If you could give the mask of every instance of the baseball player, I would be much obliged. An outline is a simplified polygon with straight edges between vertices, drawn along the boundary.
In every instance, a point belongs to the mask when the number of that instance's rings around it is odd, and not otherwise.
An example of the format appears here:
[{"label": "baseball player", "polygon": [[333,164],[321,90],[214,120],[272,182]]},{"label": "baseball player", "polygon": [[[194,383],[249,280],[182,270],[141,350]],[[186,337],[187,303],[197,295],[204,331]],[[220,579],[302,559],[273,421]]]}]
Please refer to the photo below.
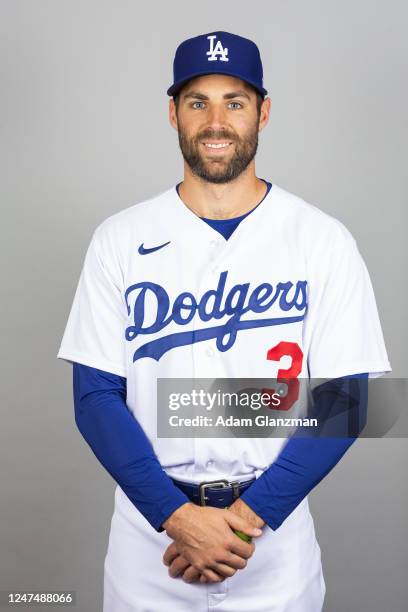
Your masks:
[{"label": "baseball player", "polygon": [[365,412],[368,380],[391,371],[369,274],[352,235],[342,223],[306,201],[256,174],[255,163],[259,132],[266,127],[272,103],[264,87],[260,52],[253,41],[227,32],[214,32],[187,39],[176,48],[173,83],[168,90],[170,124],[176,129],[184,162],[184,179],[158,195],[104,219],[92,235],[58,355],[72,364],[76,424],[101,463],[116,481],[115,504],[104,568],[104,612],[159,612],[171,606],[178,612],[215,610],[222,612],[318,612],[322,609],[326,586],[307,494],[333,468],[357,436],[321,439],[254,437],[158,437],[157,379],[256,379],[327,380],[324,384],[312,385],[316,410],[326,410],[347,397]]}]

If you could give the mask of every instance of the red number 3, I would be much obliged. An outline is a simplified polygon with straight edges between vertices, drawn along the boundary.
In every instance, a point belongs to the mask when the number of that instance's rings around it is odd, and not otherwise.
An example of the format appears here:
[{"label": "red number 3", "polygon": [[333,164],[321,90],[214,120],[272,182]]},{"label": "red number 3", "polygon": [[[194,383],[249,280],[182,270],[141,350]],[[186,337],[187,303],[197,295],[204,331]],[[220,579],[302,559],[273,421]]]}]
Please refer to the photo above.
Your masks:
[{"label": "red number 3", "polygon": [[[268,350],[266,358],[273,361],[280,361],[283,356],[290,356],[292,361],[291,366],[287,369],[279,369],[277,375],[277,381],[286,384],[288,388],[286,395],[282,397],[278,406],[270,406],[276,410],[289,410],[299,397],[299,381],[298,376],[302,370],[303,352],[297,343],[282,341]],[[272,396],[276,391],[275,389],[262,389],[262,393],[267,393]]]}]

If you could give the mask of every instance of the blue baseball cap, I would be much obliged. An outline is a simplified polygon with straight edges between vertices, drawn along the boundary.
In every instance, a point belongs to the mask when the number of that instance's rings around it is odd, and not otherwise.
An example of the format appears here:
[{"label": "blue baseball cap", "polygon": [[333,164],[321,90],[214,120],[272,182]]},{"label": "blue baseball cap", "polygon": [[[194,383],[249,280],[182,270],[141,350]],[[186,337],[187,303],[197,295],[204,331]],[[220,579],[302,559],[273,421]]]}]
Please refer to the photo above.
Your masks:
[{"label": "blue baseball cap", "polygon": [[167,91],[168,96],[175,96],[183,85],[193,78],[209,74],[223,74],[239,78],[252,86],[264,97],[269,93],[263,86],[263,68],[259,50],[256,44],[249,39],[227,32],[219,31],[201,35],[185,40],[177,47],[173,64],[174,83]]}]

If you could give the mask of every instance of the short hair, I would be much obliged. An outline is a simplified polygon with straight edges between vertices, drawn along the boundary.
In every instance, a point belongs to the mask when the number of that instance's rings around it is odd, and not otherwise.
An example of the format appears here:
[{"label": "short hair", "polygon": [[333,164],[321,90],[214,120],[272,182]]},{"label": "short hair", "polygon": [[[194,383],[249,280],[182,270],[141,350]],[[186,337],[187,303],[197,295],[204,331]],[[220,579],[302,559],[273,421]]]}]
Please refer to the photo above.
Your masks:
[{"label": "short hair", "polygon": [[[255,87],[250,86],[253,91],[255,92],[256,96],[256,104],[258,116],[259,117],[261,109],[262,104],[264,100],[264,98],[260,92],[254,88]],[[183,86],[173,97],[174,102],[176,107],[176,111],[178,109],[179,97],[181,90],[182,92]]]}]

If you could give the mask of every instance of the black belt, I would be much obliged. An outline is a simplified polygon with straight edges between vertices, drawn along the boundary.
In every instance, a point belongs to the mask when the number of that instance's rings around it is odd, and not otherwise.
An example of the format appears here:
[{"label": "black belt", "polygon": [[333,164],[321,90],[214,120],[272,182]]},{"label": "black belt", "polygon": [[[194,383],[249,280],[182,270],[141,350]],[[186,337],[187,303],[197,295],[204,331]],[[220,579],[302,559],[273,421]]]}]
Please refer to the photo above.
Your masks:
[{"label": "black belt", "polygon": [[255,483],[256,478],[241,482],[236,481],[230,482],[224,479],[220,479],[212,481],[204,481],[198,484],[181,481],[171,478],[174,484],[183,492],[184,492],[191,501],[201,506],[211,506],[221,508],[229,507],[254,481]]}]

